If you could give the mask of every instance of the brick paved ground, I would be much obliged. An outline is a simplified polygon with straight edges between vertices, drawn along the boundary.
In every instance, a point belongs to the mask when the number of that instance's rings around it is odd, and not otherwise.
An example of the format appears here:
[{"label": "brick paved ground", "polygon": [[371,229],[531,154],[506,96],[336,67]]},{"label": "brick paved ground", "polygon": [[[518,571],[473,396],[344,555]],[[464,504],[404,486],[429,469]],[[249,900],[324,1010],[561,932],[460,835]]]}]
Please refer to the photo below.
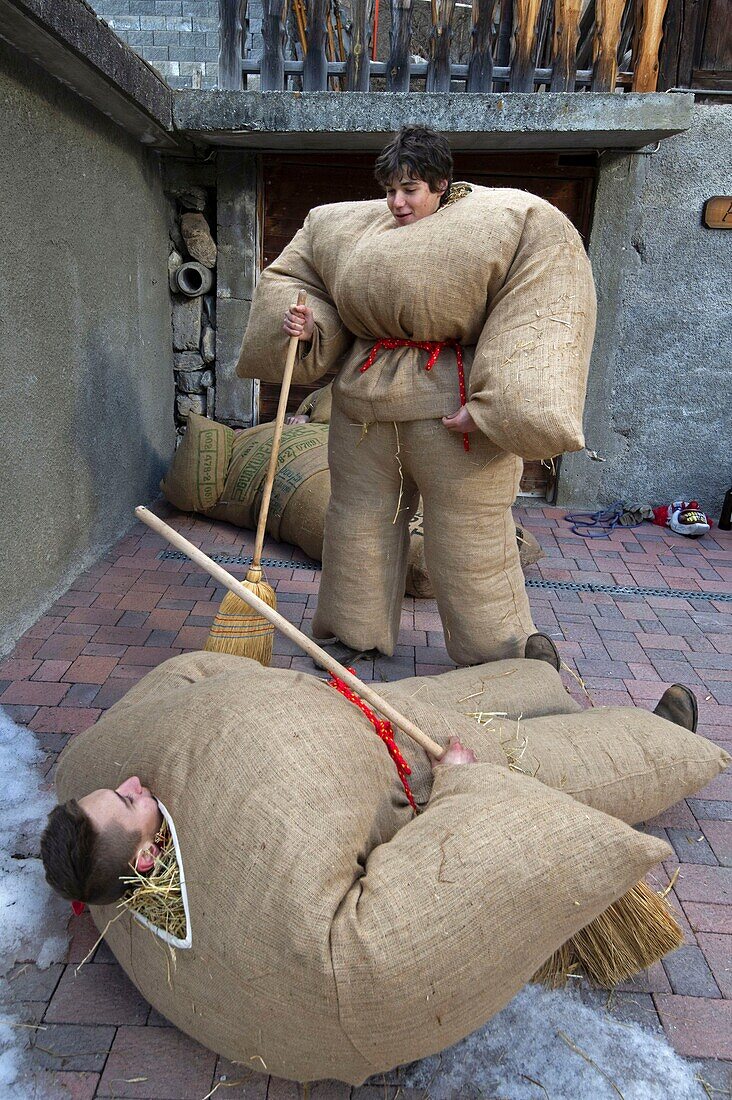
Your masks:
[{"label": "brick paved ground", "polygon": [[[89,726],[151,667],[173,655],[202,646],[223,592],[187,562],[158,559],[162,543],[140,526],[72,586],[0,664],[0,703],[16,720],[34,729],[48,753],[48,773],[67,738]],[[77,974],[75,968],[96,940],[89,917],[75,918],[68,965],[41,972],[30,966],[19,968],[12,986],[28,1023],[42,1023],[47,1030],[32,1032],[34,1064],[47,1070],[47,1097],[137,1097],[146,1100],[200,1100],[224,1076],[235,1082],[242,1072],[184,1037],[145,1004],[103,945]],[[723,1094],[732,1089],[732,774],[727,774],[646,826],[669,840],[677,856],[662,871],[668,879],[680,868],[671,896],[687,935],[684,947],[612,995],[586,990],[584,995],[616,1016],[663,1030],[680,1054],[703,1061],[703,1079]],[[595,705],[633,704],[652,709],[666,685],[678,681],[693,685],[700,701],[700,732],[732,750],[732,603],[667,595],[648,597],[530,588],[536,625],[556,638],[565,663],[578,679],[565,675],[572,694],[590,704],[579,679]],[[516,515],[536,535],[548,556],[526,573],[531,580],[577,581],[732,594],[732,536],[716,532],[695,543],[648,525],[591,543],[572,535],[557,508],[531,508]],[[361,677],[383,679],[442,672],[451,666],[433,601],[404,600],[401,643],[393,659],[359,663]],[[319,575],[314,569],[270,569],[280,610],[297,625],[313,616]],[[231,526],[160,512],[208,552],[248,553],[251,537]],[[217,1093],[233,1100],[295,1100],[297,1087],[262,1076]],[[325,1085],[312,1089],[313,1100],[384,1098],[394,1090]],[[275,664],[313,670],[291,643],[277,639]],[[298,551],[269,543],[265,555],[305,563]]]}]

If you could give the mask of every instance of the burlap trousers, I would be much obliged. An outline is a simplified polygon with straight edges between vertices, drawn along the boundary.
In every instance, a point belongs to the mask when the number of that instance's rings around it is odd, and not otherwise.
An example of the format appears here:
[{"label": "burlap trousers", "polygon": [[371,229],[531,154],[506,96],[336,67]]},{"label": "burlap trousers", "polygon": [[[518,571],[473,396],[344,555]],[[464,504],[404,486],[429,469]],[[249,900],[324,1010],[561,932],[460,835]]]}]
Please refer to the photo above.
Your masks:
[{"label": "burlap trousers", "polygon": [[462,435],[448,431],[438,419],[362,424],[350,420],[334,402],[329,439],[331,495],[325,522],[322,578],[313,629],[315,638],[334,636],[356,649],[376,649],[391,656],[397,643],[409,548],[408,524],[421,494],[424,506],[425,562],[434,587],[448,652],[457,664],[465,665],[522,655],[525,639],[533,629],[511,514],[522,470],[522,459],[497,449],[480,431],[470,434],[470,452],[464,451]]}]

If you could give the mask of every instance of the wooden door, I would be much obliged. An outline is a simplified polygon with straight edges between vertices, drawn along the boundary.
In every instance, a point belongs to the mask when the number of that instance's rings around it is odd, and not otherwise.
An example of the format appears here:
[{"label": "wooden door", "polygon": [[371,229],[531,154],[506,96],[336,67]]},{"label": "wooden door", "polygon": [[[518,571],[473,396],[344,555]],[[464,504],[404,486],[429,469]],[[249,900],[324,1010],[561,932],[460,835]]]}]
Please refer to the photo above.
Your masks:
[{"label": "wooden door", "polygon": [[[306,154],[262,153],[261,170],[263,205],[262,248],[261,267],[269,265],[280,253],[300,227],[310,208],[324,203],[370,199],[379,196],[380,190],[373,177],[374,153],[350,153],[336,154],[311,152]],[[570,218],[586,242],[589,236],[592,202],[597,171],[595,154],[532,153],[455,153],[454,178],[469,180],[485,186],[507,186],[525,189],[551,202]],[[523,495],[552,496],[555,469],[538,462],[527,463],[521,489]],[[274,419],[278,402],[279,386],[260,383],[258,417],[260,422]],[[292,386],[288,409],[293,412],[314,386]],[[323,385],[331,378],[330,374],[316,385]]]}]

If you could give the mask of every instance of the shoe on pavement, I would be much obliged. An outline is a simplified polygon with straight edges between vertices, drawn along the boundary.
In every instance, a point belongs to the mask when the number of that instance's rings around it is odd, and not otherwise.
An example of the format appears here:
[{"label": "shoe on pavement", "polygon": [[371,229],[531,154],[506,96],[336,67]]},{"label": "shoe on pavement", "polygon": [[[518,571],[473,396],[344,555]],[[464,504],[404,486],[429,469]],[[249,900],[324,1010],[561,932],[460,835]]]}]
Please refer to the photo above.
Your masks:
[{"label": "shoe on pavement", "polygon": [[695,694],[690,688],[680,684],[675,684],[665,690],[657,706],[654,709],[654,713],[692,732],[697,732],[698,716],[698,706]]},{"label": "shoe on pavement", "polygon": [[551,638],[544,634],[540,633],[535,633],[526,640],[524,656],[526,659],[539,660],[543,661],[549,664],[558,672],[560,668],[560,657],[557,649]]}]

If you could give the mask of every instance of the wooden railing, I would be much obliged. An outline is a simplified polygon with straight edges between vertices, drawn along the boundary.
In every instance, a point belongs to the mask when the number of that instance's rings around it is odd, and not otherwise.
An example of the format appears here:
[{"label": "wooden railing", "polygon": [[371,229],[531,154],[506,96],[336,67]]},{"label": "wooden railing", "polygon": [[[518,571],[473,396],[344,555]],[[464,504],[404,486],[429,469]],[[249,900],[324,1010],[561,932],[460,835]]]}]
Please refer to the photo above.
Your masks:
[{"label": "wooden railing", "polygon": [[[219,0],[220,26],[219,87],[241,90],[250,76],[258,76],[260,90],[408,91],[418,87],[429,92],[465,91],[482,92],[652,91],[656,90],[663,21],[668,0],[471,0],[469,48],[459,57],[453,42],[457,8],[469,8],[458,0],[430,0],[431,24],[418,44],[412,31],[416,0],[390,0],[389,46],[379,25],[379,0],[342,0],[261,0],[261,18],[250,10],[250,31],[261,32],[262,48],[253,56],[244,56],[241,44],[246,40],[247,0]],[[384,40],[383,59],[378,61],[376,44]]]}]

